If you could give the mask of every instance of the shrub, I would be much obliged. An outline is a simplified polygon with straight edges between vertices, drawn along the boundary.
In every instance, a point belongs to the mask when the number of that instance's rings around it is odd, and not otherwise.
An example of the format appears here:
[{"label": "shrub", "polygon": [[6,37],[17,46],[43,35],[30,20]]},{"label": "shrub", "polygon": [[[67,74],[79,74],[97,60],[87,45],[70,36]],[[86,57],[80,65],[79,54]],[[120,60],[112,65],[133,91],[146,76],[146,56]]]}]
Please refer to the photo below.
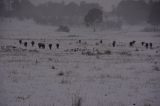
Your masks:
[{"label": "shrub", "polygon": [[131,53],[126,51],[123,51],[119,53],[120,55],[131,56],[132,54]]},{"label": "shrub", "polygon": [[70,28],[67,26],[60,25],[57,30],[59,32],[70,32]]},{"label": "shrub", "polygon": [[64,72],[60,72],[59,71],[58,76],[64,76]]},{"label": "shrub", "polygon": [[111,51],[110,50],[106,50],[105,49],[104,54],[111,55]]}]

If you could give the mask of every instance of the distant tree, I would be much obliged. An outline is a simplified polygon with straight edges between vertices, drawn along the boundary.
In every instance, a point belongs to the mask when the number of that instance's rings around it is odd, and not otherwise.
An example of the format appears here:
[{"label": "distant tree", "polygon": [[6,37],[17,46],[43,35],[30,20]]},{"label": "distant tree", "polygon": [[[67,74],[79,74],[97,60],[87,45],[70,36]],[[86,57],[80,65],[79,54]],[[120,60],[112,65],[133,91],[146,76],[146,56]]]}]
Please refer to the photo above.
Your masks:
[{"label": "distant tree", "polygon": [[12,7],[15,12],[17,10],[20,9],[20,5],[21,1],[19,0],[13,0],[12,3]]},{"label": "distant tree", "polygon": [[89,10],[94,9],[92,8],[102,9],[102,7],[97,3],[88,3],[84,1],[81,1],[80,4],[79,8],[80,12],[81,17],[82,16],[85,16]]},{"label": "distant tree", "polygon": [[89,11],[86,16],[85,15],[84,22],[85,22],[86,26],[90,27],[91,25],[93,28],[94,33],[96,30],[96,26],[97,24],[102,23],[103,19],[103,11],[99,9],[95,8],[94,8],[90,10]]},{"label": "distant tree", "polygon": [[12,1],[10,0],[0,0],[0,16],[6,17],[10,17],[11,16],[12,8]]},{"label": "distant tree", "polygon": [[67,7],[65,8],[69,16],[70,15],[71,16],[72,14],[72,16],[76,14],[77,12],[78,14],[78,8],[79,8],[78,4],[75,3],[75,2],[71,2],[65,6]]},{"label": "distant tree", "polygon": [[42,3],[41,3],[37,5],[32,4],[31,0],[0,0],[0,16],[9,17],[14,17],[20,19],[32,19],[36,22],[40,24],[57,25],[80,25],[84,22],[84,18],[88,11],[93,8],[102,9],[102,7],[97,3],[91,3],[83,1],[81,1],[79,5],[76,2],[72,1],[74,2],[65,3],[64,1],[62,2],[56,2],[50,1]]},{"label": "distant tree", "polygon": [[4,4],[4,0],[0,0],[0,16],[4,13],[5,5]]},{"label": "distant tree", "polygon": [[4,0],[6,5],[6,10],[5,15],[9,17],[12,17],[23,18],[21,17],[25,18],[30,16],[28,15],[34,11],[32,7],[34,7],[30,1],[28,0]]},{"label": "distant tree", "polygon": [[158,28],[160,24],[160,1],[158,2],[154,2],[151,8],[151,11],[149,17],[148,23],[149,23],[154,26],[154,30],[155,32]]},{"label": "distant tree", "polygon": [[148,21],[147,20],[148,14],[149,16],[149,11],[148,4],[143,0],[122,0],[118,5],[114,11],[116,11],[117,16],[122,18],[126,23],[131,25],[138,24],[144,22]]}]

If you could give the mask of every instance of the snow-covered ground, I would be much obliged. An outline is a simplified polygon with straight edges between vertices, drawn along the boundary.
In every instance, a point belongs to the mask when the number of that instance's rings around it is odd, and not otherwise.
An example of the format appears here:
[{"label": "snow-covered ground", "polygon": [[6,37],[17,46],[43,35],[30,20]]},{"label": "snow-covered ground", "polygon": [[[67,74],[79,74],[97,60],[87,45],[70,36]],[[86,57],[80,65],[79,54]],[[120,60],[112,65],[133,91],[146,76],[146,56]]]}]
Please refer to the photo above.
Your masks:
[{"label": "snow-covered ground", "polygon": [[[139,30],[134,30],[126,29],[119,31],[98,31],[94,33],[89,29],[78,27],[72,27],[70,33],[55,32],[56,27],[35,25],[37,24],[31,21],[24,22],[14,21],[10,22],[1,22],[0,29],[0,106],[159,106],[160,104],[160,33],[143,32]],[[140,45],[142,41],[153,43],[153,49],[147,49]],[[47,47],[44,49],[38,49],[38,43],[43,42]],[[27,42],[29,45],[25,47],[19,44],[19,39],[22,39],[22,42]],[[135,40],[136,40],[134,47],[129,47],[129,42]],[[50,43],[54,44],[52,50],[49,50],[47,45]],[[56,43],[60,43],[60,49],[55,48]],[[116,43],[116,47],[112,47],[112,43],[115,39]],[[31,41],[35,41],[34,47],[31,46]],[[102,44],[99,43],[101,39],[104,40]],[[78,43],[79,39],[83,42]],[[76,48],[80,48],[75,52]],[[91,51],[94,54],[90,54]]]}]

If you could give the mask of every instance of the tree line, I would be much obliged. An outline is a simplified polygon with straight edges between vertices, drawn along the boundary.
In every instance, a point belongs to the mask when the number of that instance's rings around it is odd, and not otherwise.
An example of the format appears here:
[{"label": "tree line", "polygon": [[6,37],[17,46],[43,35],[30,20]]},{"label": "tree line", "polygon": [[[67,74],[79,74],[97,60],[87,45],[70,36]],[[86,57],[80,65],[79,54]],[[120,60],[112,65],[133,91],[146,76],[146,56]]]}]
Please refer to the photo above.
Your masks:
[{"label": "tree line", "polygon": [[[117,5],[119,6],[114,7],[112,11],[110,13],[111,17],[116,16],[117,18],[116,22],[108,21],[108,23],[107,24],[111,26],[117,25],[114,27],[116,28],[117,26],[121,27],[122,23],[124,24],[135,25],[144,24],[145,26],[147,22],[148,23],[153,26],[155,32],[159,30],[160,20],[160,1],[156,1],[150,0],[147,2],[144,0],[123,0]],[[103,11],[94,9],[91,9],[85,17],[84,20],[87,26],[91,26],[90,25],[94,27],[94,32],[95,30],[95,24],[102,23],[103,19]],[[107,16],[109,14],[108,12]],[[109,22],[110,24],[108,24]]]},{"label": "tree line", "polygon": [[160,1],[158,0],[156,1],[150,0],[147,2],[144,0],[122,0],[118,5],[118,6],[113,8],[112,14],[116,15],[119,19],[123,21],[123,23],[126,23],[132,25],[140,24],[144,23],[148,23],[156,27],[158,27],[160,23]]},{"label": "tree line", "polygon": [[29,0],[12,0],[12,2],[10,2],[10,7],[13,7],[9,10],[8,11],[5,7],[5,1],[7,0],[0,0],[0,16],[7,17],[15,17],[19,19],[32,19],[36,22],[42,24],[58,25],[63,24],[81,24],[85,15],[90,9],[95,8],[102,9],[102,7],[97,3],[88,3],[84,1],[80,2],[80,4],[74,3],[76,2],[71,2],[67,4],[64,2],[51,2],[51,1],[41,4],[37,5],[33,5]]},{"label": "tree line", "polygon": [[[84,1],[81,1],[80,4],[74,3],[76,2],[71,2],[67,4],[64,2],[53,2],[49,1],[42,4],[37,5],[33,5],[29,0],[0,0],[0,16],[3,17],[15,17],[19,19],[32,19],[36,22],[41,24],[58,25],[75,25],[81,24],[83,23],[87,25],[85,26],[91,26],[95,27],[97,23],[101,23],[105,20],[102,18],[107,18],[111,16],[115,16],[119,23],[134,25],[146,23],[148,23],[154,26],[155,30],[159,28],[160,22],[160,1],[151,0],[145,1],[147,0],[122,0],[117,6],[113,6],[113,8],[111,12],[107,12],[103,11],[103,8],[97,3],[88,3]],[[114,23],[116,25],[113,21],[108,23],[110,24]]]}]

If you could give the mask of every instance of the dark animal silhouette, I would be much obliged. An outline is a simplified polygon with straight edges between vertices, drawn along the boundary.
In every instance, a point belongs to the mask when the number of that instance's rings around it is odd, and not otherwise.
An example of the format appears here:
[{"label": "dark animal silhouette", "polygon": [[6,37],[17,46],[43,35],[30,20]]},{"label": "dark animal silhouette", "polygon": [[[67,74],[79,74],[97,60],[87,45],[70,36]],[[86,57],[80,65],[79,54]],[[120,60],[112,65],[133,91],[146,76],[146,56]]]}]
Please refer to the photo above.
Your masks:
[{"label": "dark animal silhouette", "polygon": [[129,45],[131,48],[133,46],[133,42],[130,42]]},{"label": "dark animal silhouette", "polygon": [[42,43],[38,43],[39,50],[41,47]]},{"label": "dark animal silhouette", "polygon": [[57,50],[58,48],[59,50],[59,46],[60,46],[58,42],[56,45]]},{"label": "dark animal silhouette", "polygon": [[146,48],[147,50],[149,46],[149,45],[147,42],[145,46]]},{"label": "dark animal silhouette", "polygon": [[144,46],[145,42],[141,42],[141,45]]},{"label": "dark animal silhouette", "polygon": [[116,41],[113,41],[112,46],[115,47],[116,45]]},{"label": "dark animal silhouette", "polygon": [[149,43],[150,49],[152,49],[153,45],[152,43]]},{"label": "dark animal silhouette", "polygon": [[19,44],[21,45],[22,44],[22,40],[19,40]]},{"label": "dark animal silhouette", "polygon": [[49,48],[51,51],[52,47],[52,44],[49,44]]},{"label": "dark animal silhouette", "polygon": [[33,41],[31,42],[32,48],[34,46],[35,42]]},{"label": "dark animal silhouette", "polygon": [[136,42],[135,40],[132,41],[134,45]]},{"label": "dark animal silhouette", "polygon": [[42,49],[45,49],[45,44],[43,44],[42,47]]},{"label": "dark animal silhouette", "polygon": [[128,44],[130,45],[128,46],[133,47],[136,42],[134,39],[133,41]]},{"label": "dark animal silhouette", "polygon": [[104,41],[100,40],[100,44],[104,43],[102,42]]},{"label": "dark animal silhouette", "polygon": [[27,47],[27,42],[24,42],[24,46]]},{"label": "dark animal silhouette", "polygon": [[81,40],[77,41],[80,43],[81,43]]},{"label": "dark animal silhouette", "polygon": [[45,44],[43,43],[38,43],[38,47],[41,49],[45,49]]}]

